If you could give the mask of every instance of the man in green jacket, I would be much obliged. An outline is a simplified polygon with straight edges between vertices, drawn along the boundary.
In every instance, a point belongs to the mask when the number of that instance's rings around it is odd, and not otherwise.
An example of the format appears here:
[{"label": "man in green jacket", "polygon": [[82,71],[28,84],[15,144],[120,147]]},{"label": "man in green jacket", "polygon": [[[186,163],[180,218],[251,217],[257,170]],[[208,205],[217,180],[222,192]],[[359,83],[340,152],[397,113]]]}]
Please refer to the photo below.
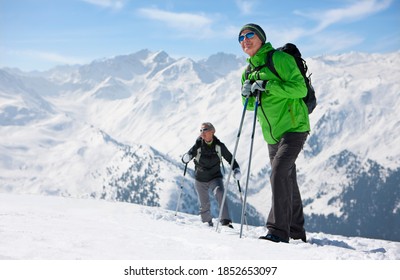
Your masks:
[{"label": "man in green jacket", "polygon": [[259,25],[251,23],[243,26],[239,33],[239,42],[244,52],[249,55],[248,62],[250,66],[242,75],[242,101],[248,100],[247,110],[254,110],[257,97],[259,95],[259,106],[257,112],[257,118],[260,123],[264,138],[268,145],[269,155],[272,170],[270,179],[272,191],[272,203],[266,225],[269,233],[259,238],[277,242],[289,242],[289,238],[302,240],[306,243],[306,234],[304,228],[303,206],[297,182],[295,162],[307,138],[310,128],[308,109],[302,98],[306,96],[307,90],[304,79],[293,57],[281,51],[276,51],[272,58],[273,63],[282,80],[274,75],[265,64],[268,52],[274,50],[270,42],[266,42],[266,34]]}]

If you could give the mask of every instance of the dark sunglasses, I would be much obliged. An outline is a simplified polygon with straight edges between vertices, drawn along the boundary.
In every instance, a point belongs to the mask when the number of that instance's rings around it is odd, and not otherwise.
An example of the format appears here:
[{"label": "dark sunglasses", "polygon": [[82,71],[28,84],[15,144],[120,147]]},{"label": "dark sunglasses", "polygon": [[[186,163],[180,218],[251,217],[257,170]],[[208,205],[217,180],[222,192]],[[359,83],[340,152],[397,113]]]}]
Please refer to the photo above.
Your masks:
[{"label": "dark sunglasses", "polygon": [[200,129],[200,133],[205,132],[210,130],[210,128],[202,128],[204,129]]},{"label": "dark sunglasses", "polygon": [[240,35],[238,39],[239,41],[240,44],[243,40],[244,41],[245,38],[250,39],[254,37],[255,33],[253,32],[249,32],[243,35]]}]

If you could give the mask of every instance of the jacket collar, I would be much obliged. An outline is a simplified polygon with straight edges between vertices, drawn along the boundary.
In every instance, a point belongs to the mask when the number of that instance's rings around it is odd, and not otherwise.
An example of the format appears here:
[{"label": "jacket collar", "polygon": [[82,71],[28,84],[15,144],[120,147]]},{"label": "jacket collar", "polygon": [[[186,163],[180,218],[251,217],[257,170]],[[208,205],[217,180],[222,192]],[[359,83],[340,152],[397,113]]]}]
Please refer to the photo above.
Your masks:
[{"label": "jacket collar", "polygon": [[254,56],[247,58],[247,62],[254,68],[255,67],[261,66],[265,64],[266,54],[267,53],[272,50],[273,50],[273,48],[270,42],[268,42],[263,45],[260,48]]}]

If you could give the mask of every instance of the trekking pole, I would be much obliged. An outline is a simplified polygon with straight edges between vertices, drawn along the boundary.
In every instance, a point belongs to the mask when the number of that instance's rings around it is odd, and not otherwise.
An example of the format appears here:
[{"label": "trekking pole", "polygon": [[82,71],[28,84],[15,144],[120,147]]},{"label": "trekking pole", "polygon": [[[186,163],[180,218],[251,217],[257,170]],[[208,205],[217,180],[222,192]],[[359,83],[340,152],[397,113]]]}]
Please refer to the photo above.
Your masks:
[{"label": "trekking pole", "polygon": [[[238,189],[238,191],[239,189],[240,199],[243,206],[243,201],[242,192],[239,180],[237,180]],[[247,228],[248,229],[247,217],[247,213],[245,211],[244,217]]]},{"label": "trekking pole", "polygon": [[228,188],[233,166],[235,159],[236,154],[238,145],[245,116],[249,98],[247,97],[245,101],[239,127],[237,135],[237,137],[234,149],[230,166],[231,167],[229,171],[227,179],[224,190],[223,198],[220,207],[219,216],[217,221],[216,230],[217,232],[218,230],[219,222],[220,222],[222,215],[223,208],[226,198]]},{"label": "trekking pole", "polygon": [[[181,187],[180,185],[180,190],[177,203],[175,214],[176,217],[177,215],[178,209],[180,205],[180,202],[183,190],[183,182],[184,178],[183,179],[182,177]],[[188,163],[186,163],[185,166],[184,171],[184,175],[182,176],[185,177],[186,172]]]},{"label": "trekking pole", "polygon": [[252,130],[251,139],[250,152],[249,157],[249,161],[247,173],[246,183],[245,187],[244,198],[242,207],[241,222],[240,233],[239,237],[241,238],[242,236],[243,226],[244,216],[246,205],[247,194],[249,178],[250,176],[251,164],[253,147],[255,130],[256,123],[257,117],[258,105],[259,107],[260,92],[261,91],[257,90],[257,94],[255,107],[254,112],[254,118]]}]

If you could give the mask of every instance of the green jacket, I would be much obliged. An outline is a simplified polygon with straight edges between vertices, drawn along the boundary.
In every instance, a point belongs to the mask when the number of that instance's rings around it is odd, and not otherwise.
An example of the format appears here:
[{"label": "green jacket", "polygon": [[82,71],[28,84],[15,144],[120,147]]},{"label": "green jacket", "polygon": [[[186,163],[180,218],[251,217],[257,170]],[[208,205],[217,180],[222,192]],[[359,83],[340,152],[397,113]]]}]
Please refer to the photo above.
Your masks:
[{"label": "green jacket", "polygon": [[[269,144],[274,144],[280,141],[283,135],[288,132],[306,132],[310,131],[310,126],[307,106],[302,99],[307,93],[305,81],[292,56],[284,52],[280,51],[275,52],[273,56],[273,62],[276,69],[283,81],[277,77],[265,66],[258,71],[254,71],[255,68],[266,63],[266,56],[269,51],[274,49],[268,41],[258,51],[254,56],[247,59],[251,67],[251,71],[247,79],[252,81],[261,79],[268,81],[266,85],[266,91],[261,94],[261,104],[258,108],[257,117],[262,129],[263,134],[265,141]],[[247,110],[255,110],[256,97],[249,97]],[[246,78],[246,69],[242,75],[242,85]],[[244,96],[242,101],[245,102]]]}]

